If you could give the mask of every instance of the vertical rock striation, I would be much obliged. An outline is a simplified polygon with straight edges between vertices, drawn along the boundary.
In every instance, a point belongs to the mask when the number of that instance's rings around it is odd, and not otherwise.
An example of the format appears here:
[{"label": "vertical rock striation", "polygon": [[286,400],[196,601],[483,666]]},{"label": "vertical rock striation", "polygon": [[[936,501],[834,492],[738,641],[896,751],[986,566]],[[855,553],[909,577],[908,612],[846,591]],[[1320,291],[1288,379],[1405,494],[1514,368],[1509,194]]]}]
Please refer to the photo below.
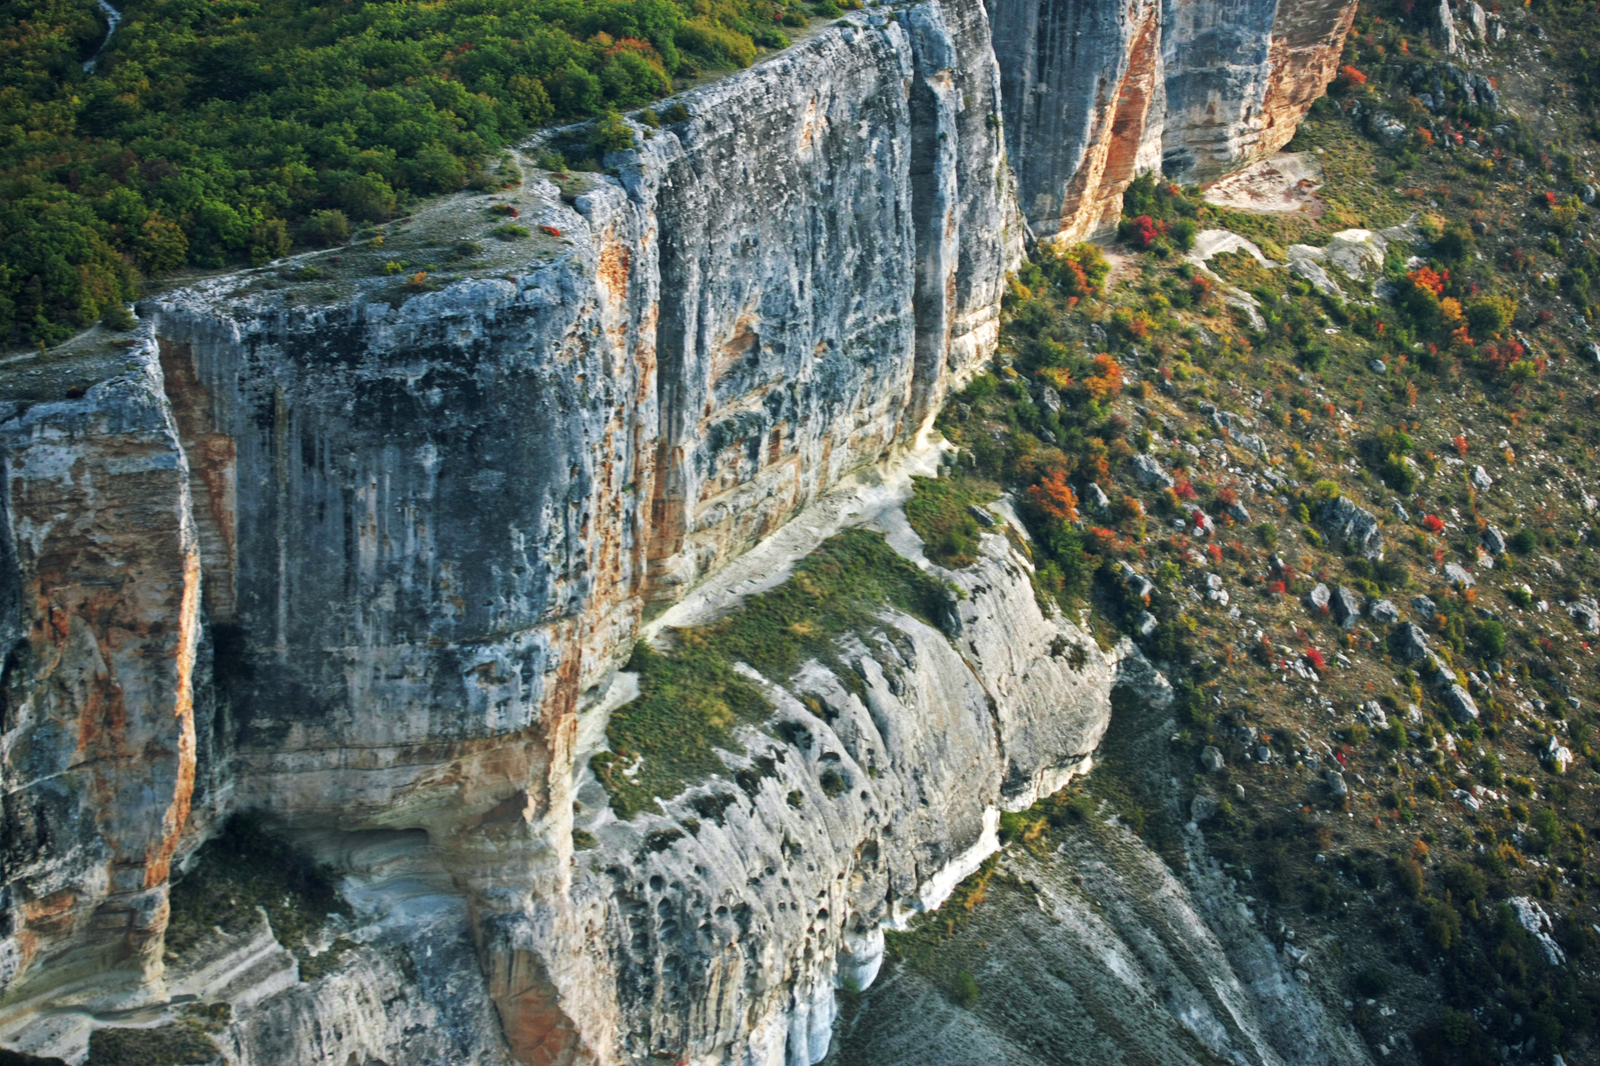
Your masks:
[{"label": "vertical rock striation", "polygon": [[[1036,608],[1021,559],[994,535],[944,633],[902,616],[852,638],[850,680],[811,664],[797,678],[767,679],[775,704],[813,740],[790,751],[752,730],[741,758],[771,779],[648,865],[645,845],[717,781],[627,824],[587,797],[595,851],[573,853],[579,710],[600,700],[650,604],[674,601],[833,487],[915,443],[946,395],[993,352],[1006,273],[1018,260],[1027,217],[1039,235],[1077,236],[1106,228],[1135,174],[1159,166],[1190,177],[1216,173],[1279,146],[1332,70],[1350,4],[1304,0],[1221,9],[1140,1],[996,0],[993,23],[976,0],[925,0],[890,15],[858,15],[732,78],[684,96],[690,117],[607,159],[614,174],[573,195],[530,173],[519,200],[560,238],[538,255],[502,247],[491,266],[427,292],[368,277],[335,298],[229,276],[149,301],[132,367],[77,399],[19,410],[0,425],[4,886],[0,906],[0,1041],[27,1028],[33,1047],[66,1049],[113,1009],[171,1004],[162,959],[168,877],[227,811],[257,809],[301,836],[405,841],[417,869],[367,892],[363,937],[344,973],[294,984],[279,951],[221,1039],[239,1062],[274,1062],[290,1039],[307,1061],[615,1062],[666,1052],[695,1061],[813,1062],[826,1048],[834,981],[871,981],[885,921],[937,900],[993,843],[996,817],[1080,773],[1103,728],[1118,658]],[[425,209],[447,229],[482,203],[463,196]],[[806,719],[805,698],[836,708],[831,721]],[[850,781],[843,795],[819,784],[825,769]]]},{"label": "vertical rock striation", "polygon": [[5,470],[0,622],[4,629],[3,707],[5,919],[0,947],[0,986],[13,1009],[20,977],[45,973],[69,1000],[109,1008],[134,1005],[159,990],[169,871],[190,819],[197,759],[194,675],[200,632],[200,561],[188,490],[188,468],[156,376],[136,374],[96,385],[82,402],[38,405],[0,427]]},{"label": "vertical rock striation", "polygon": [[1138,173],[1158,169],[1178,181],[1208,181],[1272,153],[1289,141],[1299,120],[1331,80],[1356,8],[1352,0],[1259,0],[1223,5],[1183,0],[1124,0],[1111,4],[1074,0],[996,0],[993,11],[995,49],[1003,74],[1007,148],[1017,174],[1019,202],[1035,235],[1071,241],[1106,232],[1116,221],[1122,192]]}]

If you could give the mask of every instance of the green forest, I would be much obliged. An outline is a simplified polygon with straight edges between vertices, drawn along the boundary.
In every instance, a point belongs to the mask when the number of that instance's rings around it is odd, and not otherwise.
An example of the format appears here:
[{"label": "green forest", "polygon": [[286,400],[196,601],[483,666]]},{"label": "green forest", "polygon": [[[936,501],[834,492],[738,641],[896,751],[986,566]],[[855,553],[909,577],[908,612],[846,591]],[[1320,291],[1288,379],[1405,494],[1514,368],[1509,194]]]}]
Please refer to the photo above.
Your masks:
[{"label": "green forest", "polygon": [[831,0],[812,10],[769,0],[457,0],[429,3],[370,0],[130,0],[108,44],[106,17],[94,0],[20,0],[0,4],[0,341],[54,343],[99,320],[126,325],[125,302],[138,296],[145,279],[183,269],[269,262],[297,246],[339,243],[354,227],[396,216],[418,197],[499,184],[480,168],[488,156],[539,125],[643,105],[673,91],[674,79],[750,65],[760,49],[786,46],[783,26],[805,26],[808,14],[838,14]]}]

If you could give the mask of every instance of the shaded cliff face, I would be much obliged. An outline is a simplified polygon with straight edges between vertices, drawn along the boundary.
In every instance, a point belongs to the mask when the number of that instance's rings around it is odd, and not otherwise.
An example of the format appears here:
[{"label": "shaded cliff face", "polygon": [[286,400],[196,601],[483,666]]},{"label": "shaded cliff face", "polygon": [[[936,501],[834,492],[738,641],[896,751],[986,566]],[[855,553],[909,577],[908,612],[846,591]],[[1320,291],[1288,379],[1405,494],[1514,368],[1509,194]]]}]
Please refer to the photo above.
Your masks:
[{"label": "shaded cliff face", "polygon": [[1181,182],[1207,181],[1276,151],[1292,137],[1297,123],[1332,78],[1357,5],[1351,0],[1262,0],[1226,5],[1177,0],[1121,0],[1113,5],[1075,0],[996,0],[991,6],[996,54],[1002,70],[1007,148],[1017,175],[1019,204],[1036,236],[1072,241],[1108,231],[1116,222],[1123,192],[1137,174],[1156,169]]},{"label": "shaded cliff face", "polygon": [[11,992],[25,974],[45,972],[74,999],[112,1008],[159,979],[168,875],[191,814],[197,759],[194,672],[200,633],[200,563],[187,489],[188,472],[157,377],[137,374],[94,387],[83,402],[39,405],[5,425],[7,563],[0,599],[5,635],[3,690],[5,937],[0,942],[0,989]]},{"label": "shaded cliff face", "polygon": [[[254,984],[224,1040],[238,1061],[274,1062],[289,1032],[309,1062],[390,1061],[619,1062],[663,1051],[702,1061],[810,1062],[824,1052],[835,980],[871,981],[885,923],[937,900],[992,842],[998,809],[1025,805],[1088,766],[1122,665],[1065,622],[1039,614],[1021,557],[992,535],[979,568],[956,576],[969,598],[944,632],[900,615],[852,638],[850,679],[811,663],[798,677],[765,679],[780,716],[806,726],[811,748],[750,730],[740,765],[774,768],[717,823],[660,850],[646,844],[717,781],[625,825],[584,794],[595,850],[573,854],[580,710],[598,707],[649,606],[677,600],[854,473],[871,474],[915,444],[944,397],[993,352],[1004,278],[1022,242],[1003,127],[1026,213],[1041,234],[1103,227],[1135,172],[1192,153],[1196,174],[1280,144],[1322,79],[1346,5],[1176,13],[1153,3],[997,5],[994,31],[976,1],[929,2],[834,27],[753,69],[683,98],[691,117],[606,158],[612,175],[557,183],[516,156],[523,184],[497,197],[547,234],[499,245],[441,283],[404,285],[357,252],[304,258],[334,282],[283,284],[295,269],[246,272],[146,302],[141,344],[82,399],[34,406],[4,422],[4,893],[0,897],[0,1035],[28,1028],[36,1047],[75,1049],[106,1008],[172,1005],[161,955],[169,875],[226,811],[258,809],[294,834],[408,840],[411,867],[365,897],[370,926],[348,972],[317,984]],[[406,222],[428,259],[492,226],[480,197],[434,203]],[[419,898],[448,951],[406,947],[404,916]],[[821,785],[825,769],[849,778],[844,795]],[[834,709],[812,722],[807,698]],[[479,972],[462,977],[468,942]]]},{"label": "shaded cliff face", "polygon": [[[8,995],[48,988],[70,972],[43,942],[55,938],[90,957],[128,955],[145,997],[158,1000],[163,888],[197,772],[238,809],[263,808],[295,828],[424,829],[445,852],[481,928],[528,896],[561,898],[569,875],[573,712],[631,645],[645,601],[680,591],[781,523],[824,488],[914,440],[947,390],[993,350],[1004,270],[1018,255],[998,134],[998,87],[981,6],[924,4],[878,24],[831,30],[760,67],[685,99],[696,117],[610,158],[620,177],[595,181],[570,204],[530,171],[519,202],[566,236],[433,292],[409,293],[382,279],[358,279],[339,301],[274,292],[251,276],[223,278],[143,306],[153,334],[136,379],[7,423],[13,631],[25,638],[7,711],[7,817]],[[202,606],[216,643],[222,719],[201,724],[227,741],[198,767],[189,695]],[[514,1035],[533,980],[487,959],[492,986]],[[110,569],[138,595],[55,603],[81,569],[89,586]],[[105,900],[133,900],[125,934]],[[466,196],[429,211],[473,210]]]}]

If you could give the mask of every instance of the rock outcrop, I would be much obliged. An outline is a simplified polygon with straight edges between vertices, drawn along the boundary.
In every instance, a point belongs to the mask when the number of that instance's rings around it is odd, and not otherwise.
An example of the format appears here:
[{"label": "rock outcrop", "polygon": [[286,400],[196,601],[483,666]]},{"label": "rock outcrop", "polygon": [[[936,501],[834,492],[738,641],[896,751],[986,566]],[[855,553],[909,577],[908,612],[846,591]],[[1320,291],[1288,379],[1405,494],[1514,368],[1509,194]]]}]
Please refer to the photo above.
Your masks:
[{"label": "rock outcrop", "polygon": [[1158,169],[1178,182],[1206,181],[1273,153],[1291,140],[1298,122],[1332,79],[1356,6],[1348,0],[1257,0],[1237,5],[1156,3],[1152,0],[1122,0],[1109,4],[1077,0],[997,0],[992,9],[995,49],[1002,71],[1007,148],[1017,176],[1019,204],[1035,234],[1067,242],[1107,231],[1116,222],[1123,192],[1138,173]]},{"label": "rock outcrop", "polygon": [[[663,805],[665,813],[618,821],[591,777],[580,792],[581,824],[599,843],[579,856],[571,893],[582,938],[547,953],[545,962],[578,1037],[639,1057],[649,1054],[676,1060],[811,1063],[828,1051],[836,985],[869,986],[881,960],[884,928],[939,902],[996,847],[999,812],[1024,808],[1086,769],[1109,720],[1111,688],[1126,675],[1152,674],[1128,643],[1107,655],[1085,630],[1041,613],[1032,595],[1027,562],[999,532],[984,534],[978,564],[948,576],[958,587],[959,638],[899,612],[884,611],[879,628],[843,640],[844,674],[812,661],[784,684],[762,683],[776,711],[773,726],[745,731],[736,780],[717,777]],[[524,918],[530,933],[542,924],[537,906]],[[597,1027],[594,1019],[616,1020],[617,1032]]]},{"label": "rock outcrop", "polygon": [[[765,679],[780,716],[804,723],[814,745],[767,756],[773,738],[752,730],[745,759],[773,758],[773,780],[668,849],[641,848],[659,818],[589,823],[597,848],[574,853],[580,717],[603,704],[649,605],[674,602],[852,474],[874,469],[916,443],[942,400],[993,352],[1006,271],[1018,262],[1027,214],[1040,234],[1100,229],[1140,168],[1203,176],[1280,145],[1319,86],[1351,8],[1340,3],[1181,16],[1149,3],[997,5],[995,30],[973,0],[927,0],[885,16],[861,13],[748,71],[682,97],[690,116],[605,159],[612,176],[559,186],[530,167],[512,200],[550,236],[503,246],[439,285],[351,274],[335,285],[284,286],[277,269],[214,279],[142,304],[143,338],[80,398],[11,409],[0,427],[5,474],[0,552],[5,862],[0,927],[0,1041],[81,1059],[87,1031],[130,1009],[153,1019],[192,991],[193,960],[162,961],[170,879],[228,812],[255,809],[345,872],[361,923],[342,972],[299,982],[258,938],[237,948],[265,977],[239,984],[237,1016],[216,1038],[235,1062],[305,1061],[618,1062],[657,1052],[764,1063],[813,1061],[826,1045],[834,981],[870,982],[884,922],[936,901],[992,843],[999,809],[1025,805],[1089,765],[1120,659],[1035,604],[1023,559],[993,533],[944,632],[900,615],[850,639],[851,679],[812,663],[798,677]],[[483,204],[463,195],[425,208],[410,226],[454,234]],[[361,874],[357,843],[405,839],[407,858],[389,880]],[[836,797],[817,783],[827,758],[850,790]],[[813,722],[806,698],[837,710]]]}]

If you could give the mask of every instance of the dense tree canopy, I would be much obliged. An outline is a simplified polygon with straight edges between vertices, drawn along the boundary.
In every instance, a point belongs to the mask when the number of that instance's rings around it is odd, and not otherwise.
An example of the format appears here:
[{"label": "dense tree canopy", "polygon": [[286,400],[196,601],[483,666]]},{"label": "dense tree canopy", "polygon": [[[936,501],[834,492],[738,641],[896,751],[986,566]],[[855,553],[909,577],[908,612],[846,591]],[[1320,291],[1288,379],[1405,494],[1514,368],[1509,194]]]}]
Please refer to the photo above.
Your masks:
[{"label": "dense tree canopy", "polygon": [[750,64],[758,48],[786,44],[778,26],[804,24],[804,16],[774,0],[449,0],[422,4],[397,0],[129,0],[122,23],[90,70],[84,64],[106,37],[106,23],[94,0],[14,0],[0,4],[0,339],[60,340],[135,295],[141,276],[281,256],[297,242],[323,243],[341,238],[351,226],[392,216],[414,198],[488,182],[478,169],[487,154],[541,123],[637,106],[672,91],[672,76]]}]

